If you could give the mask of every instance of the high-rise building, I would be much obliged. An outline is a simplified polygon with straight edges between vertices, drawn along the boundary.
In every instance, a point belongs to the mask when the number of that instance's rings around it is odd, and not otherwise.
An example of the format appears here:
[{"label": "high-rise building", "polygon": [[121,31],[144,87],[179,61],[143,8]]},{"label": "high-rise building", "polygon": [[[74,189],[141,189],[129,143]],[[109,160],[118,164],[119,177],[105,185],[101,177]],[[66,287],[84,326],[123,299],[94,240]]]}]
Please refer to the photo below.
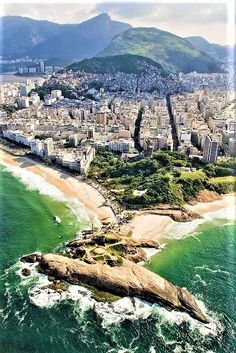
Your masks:
[{"label": "high-rise building", "polygon": [[235,157],[236,155],[236,138],[230,138],[229,140],[228,149],[229,147],[229,152],[230,156],[231,156]]},{"label": "high-rise building", "polygon": [[51,92],[51,96],[54,98],[59,99],[62,97],[62,91],[60,90],[52,90]]},{"label": "high-rise building", "polygon": [[75,134],[71,135],[69,137],[69,142],[70,146],[75,147],[77,147],[78,143],[78,136]]},{"label": "high-rise building", "polygon": [[227,131],[229,131],[232,132],[230,131],[236,132],[236,121],[234,120],[229,120],[227,123]]},{"label": "high-rise building", "polygon": [[44,73],[45,72],[45,68],[44,61],[43,60],[39,62],[40,70],[41,73]]},{"label": "high-rise building", "polygon": [[203,162],[206,163],[213,163],[217,161],[219,145],[219,141],[213,136],[207,135],[205,139],[205,140],[203,148]]},{"label": "high-rise building", "polygon": [[53,139],[51,138],[47,138],[46,140],[45,138],[44,145],[44,155],[47,157],[51,155],[52,155],[54,149],[53,146]]},{"label": "high-rise building", "polygon": [[21,97],[19,98],[17,104],[18,102],[18,107],[21,108],[28,108],[29,106],[29,97]]}]

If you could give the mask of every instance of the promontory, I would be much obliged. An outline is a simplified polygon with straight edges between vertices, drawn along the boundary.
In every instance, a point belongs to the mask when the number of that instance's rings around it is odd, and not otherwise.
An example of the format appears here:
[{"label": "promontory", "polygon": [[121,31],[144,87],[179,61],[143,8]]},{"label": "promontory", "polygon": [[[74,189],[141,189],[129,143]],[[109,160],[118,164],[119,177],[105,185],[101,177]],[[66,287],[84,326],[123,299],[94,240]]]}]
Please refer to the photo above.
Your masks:
[{"label": "promontory", "polygon": [[139,298],[150,303],[156,303],[171,309],[187,312],[189,315],[203,323],[208,323],[208,319],[205,313],[201,309],[196,301],[187,289],[176,286],[160,276],[148,270],[137,262],[146,259],[144,248],[158,248],[159,244],[153,241],[140,241],[131,239],[127,237],[111,234],[108,235],[100,234],[86,239],[72,241],[66,245],[66,252],[62,254],[56,254],[52,253],[44,254],[33,254],[25,256],[20,260],[23,262],[31,262],[38,263],[38,271],[45,274],[56,282],[60,281],[92,287],[99,291],[106,292],[113,295],[122,297],[126,296]]}]

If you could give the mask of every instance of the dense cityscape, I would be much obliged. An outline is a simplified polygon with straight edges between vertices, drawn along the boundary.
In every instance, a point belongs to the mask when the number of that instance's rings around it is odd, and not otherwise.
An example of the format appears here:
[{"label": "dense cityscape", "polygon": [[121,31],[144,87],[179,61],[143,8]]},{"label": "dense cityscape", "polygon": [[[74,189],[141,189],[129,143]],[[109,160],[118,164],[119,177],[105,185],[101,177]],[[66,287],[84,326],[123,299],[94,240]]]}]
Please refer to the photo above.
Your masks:
[{"label": "dense cityscape", "polygon": [[[186,153],[191,156],[196,156],[205,163],[216,162],[218,158],[236,155],[236,124],[234,120],[235,102],[235,97],[229,74],[200,74],[196,73],[173,75],[169,78],[164,78],[152,73],[138,77],[134,74],[117,73],[113,74],[94,74],[68,71],[60,74],[49,75],[28,80],[24,83],[9,83],[1,84],[0,100],[1,106],[7,108],[0,111],[1,120],[0,124],[2,136],[29,147],[34,154],[47,158],[82,174],[86,174],[98,148],[103,146],[112,151],[134,156],[140,153],[144,156],[151,156],[153,151],[171,151],[175,150]],[[67,87],[72,99],[64,97],[61,90],[52,88],[58,86]],[[37,91],[46,86],[50,88],[50,93],[39,96]],[[8,106],[13,107],[13,112],[9,115],[7,111]]]}]

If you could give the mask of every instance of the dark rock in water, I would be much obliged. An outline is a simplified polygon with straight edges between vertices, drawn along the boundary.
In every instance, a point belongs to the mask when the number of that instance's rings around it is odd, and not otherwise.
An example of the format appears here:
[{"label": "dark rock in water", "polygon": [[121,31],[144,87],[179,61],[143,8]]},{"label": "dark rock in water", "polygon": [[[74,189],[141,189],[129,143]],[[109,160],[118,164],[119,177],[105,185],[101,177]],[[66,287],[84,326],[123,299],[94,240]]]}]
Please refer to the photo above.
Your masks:
[{"label": "dark rock in water", "polygon": [[192,317],[204,323],[210,322],[189,292],[184,288],[180,288],[174,285],[160,276],[150,271],[139,265],[124,259],[122,265],[113,267],[98,262],[95,264],[88,264],[78,259],[72,259],[62,255],[54,254],[45,254],[37,258],[40,265],[41,271],[46,274],[53,276],[60,280],[66,281],[72,284],[87,285],[92,286],[101,291],[105,291],[117,296],[122,296],[136,297],[151,303],[158,303],[168,308],[189,313]]},{"label": "dark rock in water", "polygon": [[40,256],[39,254],[29,254],[31,255],[26,255],[21,258],[20,260],[21,262],[34,263],[38,261],[37,259],[41,257]]},{"label": "dark rock in water", "polygon": [[23,276],[27,277],[31,275],[31,270],[27,268],[23,268],[21,272]]},{"label": "dark rock in water", "polygon": [[47,288],[51,289],[55,291],[66,291],[68,288],[68,284],[65,283],[58,280],[59,281],[53,281],[53,283],[48,285],[47,284]]}]

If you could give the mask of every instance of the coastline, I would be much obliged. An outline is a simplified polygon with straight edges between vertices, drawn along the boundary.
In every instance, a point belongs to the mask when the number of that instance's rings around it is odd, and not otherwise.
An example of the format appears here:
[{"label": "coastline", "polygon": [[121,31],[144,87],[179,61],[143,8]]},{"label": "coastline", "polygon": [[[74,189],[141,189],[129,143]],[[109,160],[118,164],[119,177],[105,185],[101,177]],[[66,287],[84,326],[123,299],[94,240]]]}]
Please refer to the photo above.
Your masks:
[{"label": "coastline", "polygon": [[17,157],[10,154],[0,149],[0,162],[3,166],[8,167],[18,167],[23,169],[43,178],[45,181],[54,186],[69,200],[77,199],[81,203],[82,203],[88,212],[91,222],[95,216],[98,217],[101,222],[109,222],[116,223],[116,218],[111,208],[105,204],[106,201],[99,191],[87,183],[58,170],[44,165],[26,157]]},{"label": "coastline", "polygon": [[[96,216],[104,224],[108,223],[117,224],[117,219],[111,207],[106,204],[106,200],[100,192],[91,185],[87,183],[54,168],[46,166],[40,163],[25,157],[17,157],[0,149],[0,163],[7,167],[19,167],[34,174],[43,178],[48,183],[52,185],[62,192],[69,201],[75,199],[82,203],[88,212],[91,222]],[[159,241],[165,237],[169,230],[173,228],[176,222],[166,215],[156,215],[150,209],[150,212],[146,212],[138,211],[134,212],[134,217],[127,223],[122,225],[119,229],[120,233],[126,235],[131,235],[135,239],[142,239],[155,240]],[[231,207],[236,207],[236,198],[234,193],[229,195],[221,195],[219,199],[215,199],[210,202],[198,202],[193,205],[188,204],[184,205],[187,210],[198,214],[204,218],[207,214],[225,209]]]},{"label": "coastline", "polygon": [[[132,232],[132,236],[137,239],[150,239],[159,241],[164,238],[167,233],[174,228],[176,224],[181,224],[186,225],[194,221],[186,222],[178,222],[174,221],[168,216],[154,215],[150,210],[150,213],[137,213],[134,217],[128,224],[123,226],[123,232],[126,233]],[[212,213],[221,211],[227,209],[232,208],[236,209],[236,195],[234,192],[233,194],[219,195],[222,196],[218,199],[207,202],[198,202],[194,205],[186,204],[184,206],[187,210],[195,213],[202,217],[203,222],[209,218],[206,217]],[[230,212],[229,216],[232,214]]]},{"label": "coastline", "polygon": [[199,202],[194,205],[193,205],[188,204],[184,206],[189,210],[197,213],[202,216],[203,216],[207,213],[215,212],[225,208],[234,207],[236,208],[236,193],[222,195],[221,199],[210,201],[212,202]]}]

